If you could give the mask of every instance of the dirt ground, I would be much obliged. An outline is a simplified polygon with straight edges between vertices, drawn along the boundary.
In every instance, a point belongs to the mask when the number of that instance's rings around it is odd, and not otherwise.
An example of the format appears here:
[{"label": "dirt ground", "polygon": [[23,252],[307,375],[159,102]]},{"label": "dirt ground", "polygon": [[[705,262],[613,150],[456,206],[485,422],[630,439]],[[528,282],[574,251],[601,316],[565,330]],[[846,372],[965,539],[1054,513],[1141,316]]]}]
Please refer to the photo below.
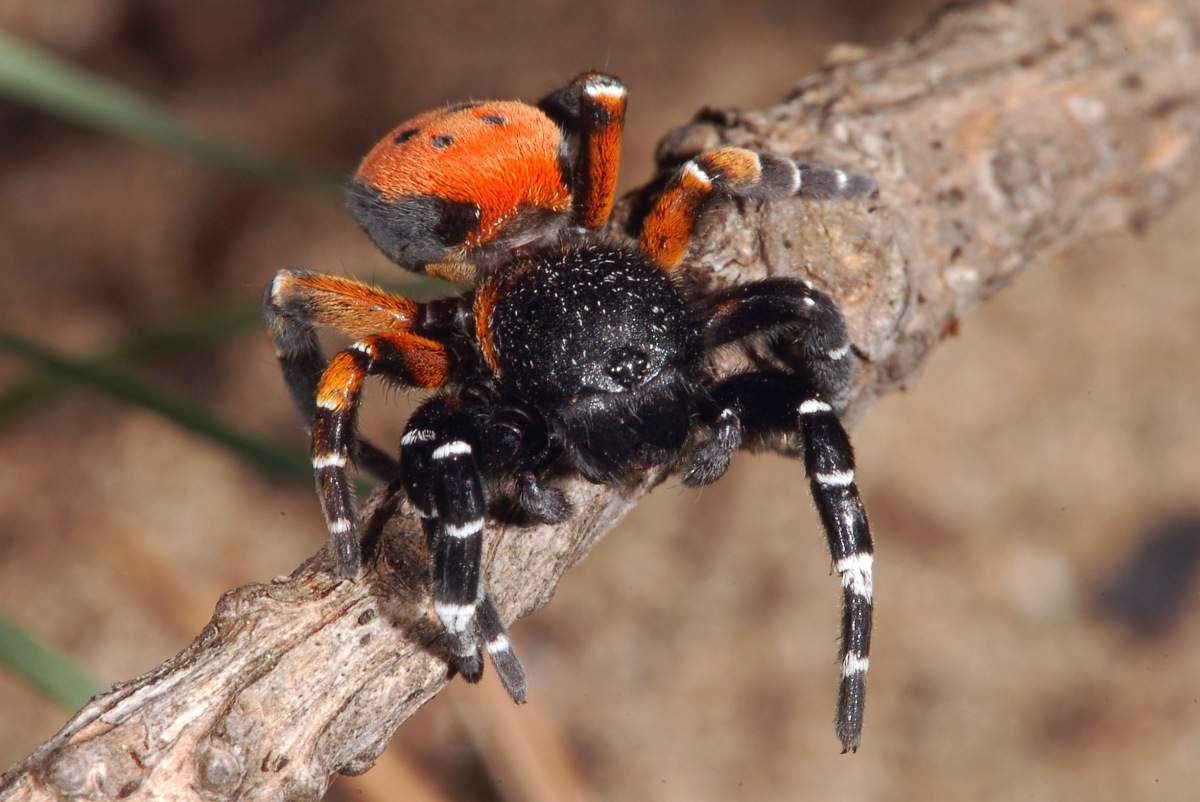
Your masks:
[{"label": "dirt ground", "polygon": [[[335,782],[330,799],[503,800],[1180,800],[1193,798],[1200,775],[1200,633],[1195,569],[1200,561],[1200,282],[1200,191],[1138,235],[1115,236],[1039,265],[965,320],[908,393],[883,399],[855,432],[861,485],[877,537],[877,622],[864,746],[856,756],[840,756],[832,728],[838,595],[799,466],[774,456],[741,457],[724,481],[697,494],[672,481],[657,491],[565,579],[551,605],[513,629],[531,678],[533,702],[519,710],[499,698],[497,687],[456,684],[411,719],[371,773]],[[314,165],[347,166],[396,121],[427,106],[465,97],[536,97],[588,66],[619,73],[632,88],[623,187],[648,179],[655,139],[705,105],[763,106],[779,98],[839,40],[879,45],[913,30],[935,2],[694,3],[676,5],[617,2],[580,8],[539,0],[509,11],[496,4],[433,4],[119,0],[0,3],[0,25],[148,93],[204,128]],[[93,394],[74,392],[0,429],[0,610],[107,681],[137,675],[189,643],[224,588],[285,573],[323,542],[323,526],[311,487],[266,479],[223,450],[152,415]],[[221,300],[251,300],[278,267],[298,265],[371,279],[393,271],[333,200],[234,182],[156,151],[79,130],[17,107],[0,104],[0,312],[5,327],[80,355],[104,349],[132,330]],[[151,362],[141,375],[273,440],[304,446],[265,337],[249,333],[216,348]],[[0,767],[15,761],[59,727],[68,713],[0,671]],[[410,403],[373,394],[365,424],[379,442],[394,442]],[[19,362],[2,359],[0,388],[26,374]]]}]

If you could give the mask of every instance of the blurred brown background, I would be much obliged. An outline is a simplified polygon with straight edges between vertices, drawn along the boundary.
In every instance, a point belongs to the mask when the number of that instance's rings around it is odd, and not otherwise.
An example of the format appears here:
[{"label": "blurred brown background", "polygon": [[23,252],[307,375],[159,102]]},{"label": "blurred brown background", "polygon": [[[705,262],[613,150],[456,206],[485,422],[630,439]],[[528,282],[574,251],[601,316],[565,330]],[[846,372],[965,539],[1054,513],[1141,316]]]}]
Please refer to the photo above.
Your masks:
[{"label": "blurred brown background", "polygon": [[[879,403],[856,432],[863,490],[878,538],[877,625],[863,750],[840,757],[832,728],[838,594],[798,465],[774,457],[742,457],[724,482],[695,494],[672,482],[661,488],[566,579],[550,607],[514,627],[531,678],[533,703],[514,709],[490,686],[454,685],[407,723],[373,772],[335,782],[330,799],[795,800],[1121,800],[1194,798],[1200,754],[1200,633],[1195,572],[1200,555],[1200,298],[1195,255],[1200,246],[1200,191],[1141,234],[1095,243],[1024,275],[940,348],[911,392]],[[401,117],[454,98],[539,96],[587,67],[613,71],[632,88],[623,187],[648,179],[655,139],[705,105],[762,106],[780,98],[837,41],[878,45],[914,30],[936,0],[644,4],[622,0],[591,6],[222,0],[190,4],[156,0],[0,1],[0,26],[156,98],[199,127],[307,163],[344,169]],[[108,681],[141,673],[184,646],[203,625],[222,589],[287,572],[323,542],[323,524],[310,486],[265,478],[226,451],[155,416],[94,394],[74,392],[0,429],[0,611]],[[157,151],[81,130],[14,105],[0,104],[0,309],[5,327],[79,355],[104,349],[132,330],[230,299],[252,302],[277,267],[296,265],[372,279],[393,275],[335,200],[235,181]],[[218,347],[149,362],[142,376],[272,440],[304,445],[265,337],[252,332]],[[63,723],[68,713],[0,671],[0,766],[14,762]],[[378,442],[394,442],[411,402],[373,394],[364,424]],[[27,374],[16,359],[0,359],[4,384]]]}]

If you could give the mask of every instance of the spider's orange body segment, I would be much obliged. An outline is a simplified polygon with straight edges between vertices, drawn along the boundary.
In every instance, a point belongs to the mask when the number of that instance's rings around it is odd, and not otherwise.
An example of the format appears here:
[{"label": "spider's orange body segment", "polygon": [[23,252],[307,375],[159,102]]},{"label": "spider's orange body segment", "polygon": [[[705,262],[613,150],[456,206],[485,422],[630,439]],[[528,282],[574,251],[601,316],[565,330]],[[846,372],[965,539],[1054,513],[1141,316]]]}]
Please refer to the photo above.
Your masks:
[{"label": "spider's orange body segment", "polygon": [[559,212],[570,210],[571,192],[562,173],[558,155],[563,133],[539,108],[517,101],[491,101],[426,112],[398,126],[366,155],[356,174],[356,180],[376,190],[384,199],[395,200],[411,196],[432,196],[450,202],[475,204],[479,210],[479,223],[463,244],[470,249],[488,241],[524,207]]}]

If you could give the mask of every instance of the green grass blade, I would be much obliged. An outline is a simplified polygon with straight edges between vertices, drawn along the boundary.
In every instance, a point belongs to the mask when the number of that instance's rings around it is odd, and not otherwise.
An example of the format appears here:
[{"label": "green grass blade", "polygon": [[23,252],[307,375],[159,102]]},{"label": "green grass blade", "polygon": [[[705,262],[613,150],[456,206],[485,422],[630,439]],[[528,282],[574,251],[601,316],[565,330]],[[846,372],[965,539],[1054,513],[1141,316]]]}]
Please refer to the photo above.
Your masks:
[{"label": "green grass blade", "polygon": [[115,135],[157,145],[192,158],[206,166],[220,169],[248,178],[273,182],[292,188],[335,191],[341,186],[342,177],[302,168],[243,147],[201,134],[181,123],[159,106],[122,86],[84,71],[21,39],[0,31],[0,95],[20,101],[62,118]]},{"label": "green grass blade", "polygon": [[100,684],[90,677],[67,657],[28,633],[4,617],[0,615],[0,664],[8,668],[10,672],[37,688],[46,696],[69,710],[74,710],[83,706],[90,697],[104,689]]},{"label": "green grass blade", "polygon": [[184,315],[167,323],[147,326],[130,334],[111,350],[108,356],[113,361],[134,361],[199,349],[218,344],[234,336],[253,330],[265,330],[261,302],[256,299],[253,303],[241,300],[211,305]]},{"label": "green grass blade", "polygon": [[125,402],[154,412],[187,430],[224,446],[252,465],[276,477],[297,481],[312,482],[312,473],[307,456],[303,451],[269,443],[224,422],[199,405],[174,398],[144,382],[136,376],[117,366],[71,357],[7,331],[0,330],[0,352],[7,352],[25,359],[29,365],[51,375],[83,384]]},{"label": "green grass blade", "polygon": [[[86,360],[100,365],[118,366],[123,362],[133,362],[169,354],[174,354],[215,345],[244,332],[264,326],[259,303],[236,302],[209,307],[169,323],[148,327],[127,337],[113,348]],[[27,414],[45,409],[46,405],[69,390],[75,383],[66,377],[39,372],[15,382],[0,395],[0,429]]]}]

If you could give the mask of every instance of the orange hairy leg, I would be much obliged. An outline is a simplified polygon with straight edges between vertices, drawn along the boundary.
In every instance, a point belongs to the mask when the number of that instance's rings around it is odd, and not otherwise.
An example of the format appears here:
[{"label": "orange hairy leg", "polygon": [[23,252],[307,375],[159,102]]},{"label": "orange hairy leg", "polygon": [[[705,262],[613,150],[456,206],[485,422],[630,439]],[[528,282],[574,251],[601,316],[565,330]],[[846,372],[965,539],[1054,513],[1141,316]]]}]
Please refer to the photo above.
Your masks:
[{"label": "orange hairy leg", "polygon": [[626,89],[612,78],[593,74],[585,77],[581,101],[581,118],[584,128],[578,171],[585,184],[576,191],[575,207],[578,224],[586,228],[597,228],[606,223],[611,213],[619,175],[621,142],[626,106]]},{"label": "orange hairy leg", "polygon": [[303,315],[309,324],[333,328],[350,337],[357,338],[384,331],[412,329],[418,308],[415,302],[354,280],[303,271],[283,270],[277,274],[270,288],[270,301],[284,314],[294,319]]},{"label": "orange hairy leg", "polygon": [[352,445],[356,442],[356,417],[366,376],[376,374],[405,385],[430,388],[444,384],[450,369],[450,357],[442,343],[405,331],[393,331],[366,336],[333,357],[322,374],[316,391],[311,453],[322,508],[333,543],[336,569],[342,576],[352,576],[357,572],[361,557],[356,528],[353,491],[345,471]]},{"label": "orange hairy leg", "polygon": [[574,135],[574,163],[570,168],[575,224],[586,229],[597,228],[605,224],[610,216],[615,196],[620,164],[621,141],[626,110],[626,88],[616,77],[590,71],[581,75],[565,87],[545,97],[538,104],[564,131]]},{"label": "orange hairy leg", "polygon": [[[361,554],[355,531],[352,489],[344,472],[355,448],[358,460],[382,478],[394,478],[398,473],[397,463],[378,448],[357,440],[354,424],[365,376],[378,373],[400,383],[422,387],[440,387],[450,371],[450,359],[444,345],[413,332],[419,306],[414,302],[352,280],[300,271],[281,270],[267,288],[264,306],[284,375],[297,407],[312,431],[312,457],[323,510],[335,548],[337,571],[347,577],[357,572]],[[355,339],[354,343],[325,364],[316,337],[315,326],[329,326]]]},{"label": "orange hairy leg", "polygon": [[751,198],[776,199],[794,196],[811,198],[856,197],[868,195],[875,191],[875,182],[868,176],[823,165],[794,161],[782,156],[739,148],[721,148],[703,152],[680,167],[653,206],[643,222],[640,241],[642,248],[654,263],[667,270],[677,268],[685,258],[692,231],[705,203],[717,192]]}]

